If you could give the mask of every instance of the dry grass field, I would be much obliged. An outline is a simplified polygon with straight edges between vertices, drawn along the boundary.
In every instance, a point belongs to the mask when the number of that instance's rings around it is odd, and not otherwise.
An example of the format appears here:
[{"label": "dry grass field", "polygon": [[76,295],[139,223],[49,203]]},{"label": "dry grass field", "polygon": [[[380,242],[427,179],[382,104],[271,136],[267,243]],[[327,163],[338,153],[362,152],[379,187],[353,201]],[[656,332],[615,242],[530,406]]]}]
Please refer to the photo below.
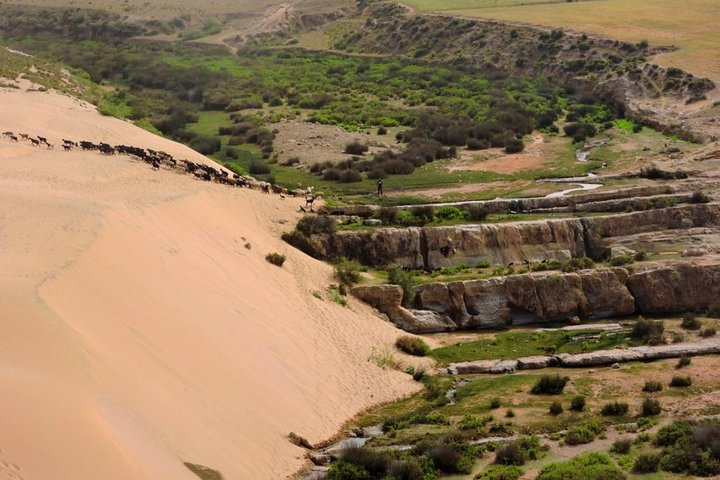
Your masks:
[{"label": "dry grass field", "polygon": [[543,2],[511,0],[452,0],[448,1],[426,0],[408,0],[409,5],[423,11],[441,11],[453,14],[559,27],[596,34],[628,41],[639,41],[645,39],[656,45],[674,45],[678,47],[677,51],[661,55],[655,60],[662,65],[681,68],[699,76],[706,76],[720,82],[720,56],[717,51],[720,40],[720,3],[716,0],[687,0],[680,2],[673,0],[601,0],[581,2]]}]

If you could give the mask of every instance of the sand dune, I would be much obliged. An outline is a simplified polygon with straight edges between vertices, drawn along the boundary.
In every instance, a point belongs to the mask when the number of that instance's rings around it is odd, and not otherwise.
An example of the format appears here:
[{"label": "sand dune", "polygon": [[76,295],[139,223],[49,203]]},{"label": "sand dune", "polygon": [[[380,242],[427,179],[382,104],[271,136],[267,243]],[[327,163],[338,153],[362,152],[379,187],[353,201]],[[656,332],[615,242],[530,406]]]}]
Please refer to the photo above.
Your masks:
[{"label": "sand dune", "polygon": [[[282,479],[303,464],[303,451],[283,438],[292,430],[318,442],[334,434],[343,421],[368,405],[412,392],[416,387],[406,374],[381,370],[367,360],[373,348],[391,344],[398,332],[356,301],[350,310],[311,295],[330,284],[331,269],[280,242],[279,235],[295,221],[298,201],[203,182],[166,170],[158,172],[128,158],[35,148],[0,139],[0,387],[0,478],[49,479],[196,479],[181,463],[187,461],[219,469],[227,479]],[[115,119],[101,117],[92,107],[70,98],[47,93],[0,90],[0,129],[42,135],[57,142],[62,138],[124,143],[164,150],[178,157],[206,161],[195,152]],[[282,270],[266,262],[263,256],[277,250],[289,257]]]}]

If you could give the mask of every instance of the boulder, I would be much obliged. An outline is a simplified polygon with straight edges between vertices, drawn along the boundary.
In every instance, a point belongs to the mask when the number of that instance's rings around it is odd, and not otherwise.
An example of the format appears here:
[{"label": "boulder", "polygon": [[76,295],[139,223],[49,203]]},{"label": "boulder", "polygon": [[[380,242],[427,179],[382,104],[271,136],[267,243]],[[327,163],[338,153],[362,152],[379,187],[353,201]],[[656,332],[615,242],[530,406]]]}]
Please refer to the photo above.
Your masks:
[{"label": "boulder", "polygon": [[557,365],[558,361],[556,357],[552,356],[529,356],[527,357],[522,357],[517,359],[517,365],[518,369],[523,370],[541,369]]},{"label": "boulder", "polygon": [[363,221],[363,224],[367,226],[378,227],[382,225],[382,221],[378,219],[376,219],[368,218]]}]

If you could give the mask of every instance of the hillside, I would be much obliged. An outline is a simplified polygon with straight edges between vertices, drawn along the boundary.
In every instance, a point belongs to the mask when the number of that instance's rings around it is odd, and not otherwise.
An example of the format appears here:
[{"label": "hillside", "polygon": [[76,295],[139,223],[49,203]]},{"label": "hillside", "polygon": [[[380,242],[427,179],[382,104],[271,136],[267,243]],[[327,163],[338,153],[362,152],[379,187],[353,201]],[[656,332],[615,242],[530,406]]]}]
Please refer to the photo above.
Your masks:
[{"label": "hillside", "polygon": [[[166,170],[153,172],[149,166],[126,157],[39,147],[0,138],[0,219],[0,306],[3,335],[0,347],[0,380],[4,393],[0,421],[1,461],[18,478],[92,479],[195,479],[182,462],[201,464],[220,471],[226,479],[281,478],[303,466],[303,451],[284,438],[292,430],[317,443],[335,434],[343,421],[368,406],[415,390],[411,377],[382,369],[367,361],[373,350],[395,341],[396,329],[373,315],[368,307],[353,301],[349,309],[333,303],[324,292],[331,280],[331,268],[285,245],[278,236],[295,221],[299,200],[218,185]],[[100,116],[92,106],[67,96],[0,88],[0,129],[45,136],[58,145],[63,137],[134,145],[163,150],[179,158],[209,162],[197,153],[119,120]],[[265,261],[264,256],[276,250],[289,257],[281,269]]]}]

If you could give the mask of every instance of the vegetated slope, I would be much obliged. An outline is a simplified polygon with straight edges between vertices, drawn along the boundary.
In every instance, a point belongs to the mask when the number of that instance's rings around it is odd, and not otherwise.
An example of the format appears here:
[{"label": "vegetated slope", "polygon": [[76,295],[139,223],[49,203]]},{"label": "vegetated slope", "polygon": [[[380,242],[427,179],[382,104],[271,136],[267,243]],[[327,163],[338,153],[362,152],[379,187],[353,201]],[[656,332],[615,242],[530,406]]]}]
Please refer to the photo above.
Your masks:
[{"label": "vegetated slope", "polygon": [[380,4],[364,9],[365,23],[359,28],[348,27],[333,43],[333,48],[356,53],[381,53],[407,56],[428,61],[464,65],[500,67],[516,76],[547,76],[598,100],[619,105],[629,117],[663,130],[670,131],[700,140],[708,140],[720,133],[715,125],[701,117],[703,112],[713,107],[710,95],[716,95],[715,84],[709,79],[696,77],[676,68],[664,68],[648,63],[648,58],[664,51],[643,42],[634,44],[576,33],[530,26],[437,15],[409,15],[405,8],[391,4]]},{"label": "vegetated slope", "polygon": [[[290,444],[285,437],[292,430],[318,443],[334,434],[342,422],[366,406],[413,391],[415,385],[407,375],[384,371],[367,361],[373,349],[392,344],[397,331],[358,302],[345,309],[329,300],[323,291],[330,280],[330,268],[285,245],[278,237],[295,220],[298,201],[204,182],[166,170],[154,172],[145,164],[125,157],[46,149],[0,139],[0,326],[0,383],[4,392],[0,412],[0,459],[14,465],[24,478],[83,479],[195,479],[182,462],[201,464],[221,471],[226,479],[281,479],[303,465],[303,450]],[[100,116],[90,105],[59,94],[0,89],[0,129],[45,136],[58,143],[63,138],[128,144],[163,150],[179,158],[208,162],[195,152],[116,119]],[[282,269],[268,263],[264,256],[277,250],[288,257]],[[323,292],[323,300],[314,297],[313,291]]]},{"label": "vegetated slope", "polygon": [[706,76],[720,82],[720,60],[716,54],[720,33],[717,27],[717,19],[720,15],[720,4],[713,0],[688,0],[680,4],[673,0],[599,0],[583,2],[523,2],[519,5],[513,0],[505,2],[468,2],[464,0],[449,2],[440,2],[429,0],[409,0],[408,4],[427,10],[440,10],[464,16],[474,16],[514,22],[520,22],[565,28],[597,34],[632,42],[647,40],[654,44],[679,46],[677,51],[663,54],[653,59],[662,65],[681,68],[700,76]]}]

